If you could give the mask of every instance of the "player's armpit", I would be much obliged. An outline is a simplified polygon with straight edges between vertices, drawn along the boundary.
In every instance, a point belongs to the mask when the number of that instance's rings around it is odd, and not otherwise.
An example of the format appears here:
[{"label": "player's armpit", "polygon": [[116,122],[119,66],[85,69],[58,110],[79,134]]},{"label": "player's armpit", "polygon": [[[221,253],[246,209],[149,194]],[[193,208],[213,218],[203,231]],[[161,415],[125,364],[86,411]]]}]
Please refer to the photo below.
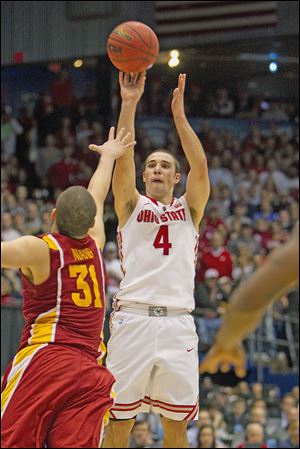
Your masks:
[{"label": "player's armpit", "polygon": [[124,201],[116,196],[115,199],[114,205],[118,219],[118,223],[120,228],[124,226],[131,215],[136,206],[140,196],[139,192],[135,189],[135,193],[132,199],[128,201],[124,200]]},{"label": "player's armpit", "polygon": [[33,236],[24,236],[17,239],[7,242],[1,242],[1,266],[4,268],[27,268],[39,266],[45,262],[49,256],[49,250],[47,244],[43,240]]}]

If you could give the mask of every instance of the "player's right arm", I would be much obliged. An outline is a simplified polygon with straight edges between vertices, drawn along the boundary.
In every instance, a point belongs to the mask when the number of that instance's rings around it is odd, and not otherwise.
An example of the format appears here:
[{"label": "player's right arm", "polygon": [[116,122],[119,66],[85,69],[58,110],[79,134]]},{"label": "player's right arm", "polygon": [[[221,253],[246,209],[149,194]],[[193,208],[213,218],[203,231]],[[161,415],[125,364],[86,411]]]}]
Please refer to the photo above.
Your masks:
[{"label": "player's right arm", "polygon": [[[115,209],[117,214],[120,227],[124,226],[135,207],[139,198],[139,193],[136,188],[136,177],[134,159],[134,149],[133,145],[124,155],[117,160],[113,175],[112,186],[115,202]],[[144,90],[145,80],[145,73],[130,75],[119,72],[119,80],[122,102],[117,131],[124,127],[126,133],[130,132],[133,141],[135,138],[135,130],[134,125],[136,109]]]},{"label": "player's right arm", "polygon": [[33,236],[23,236],[14,240],[6,242],[1,242],[1,268],[20,268],[25,275],[33,282],[38,283],[46,279],[50,272],[50,255],[48,245],[43,240]]}]

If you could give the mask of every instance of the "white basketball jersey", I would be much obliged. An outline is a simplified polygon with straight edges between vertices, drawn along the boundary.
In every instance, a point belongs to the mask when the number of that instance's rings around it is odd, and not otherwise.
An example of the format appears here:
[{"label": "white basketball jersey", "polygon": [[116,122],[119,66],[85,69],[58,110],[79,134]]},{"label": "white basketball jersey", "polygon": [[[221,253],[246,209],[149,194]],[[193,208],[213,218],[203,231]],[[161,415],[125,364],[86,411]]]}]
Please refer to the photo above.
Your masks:
[{"label": "white basketball jersey", "polygon": [[185,196],[178,199],[174,198],[171,204],[167,206],[146,196],[140,195],[137,205],[124,227],[118,230],[118,237],[119,251],[124,277],[120,286],[120,290],[116,295],[119,305],[133,303],[164,306],[176,309],[183,308],[190,311],[194,309],[194,299],[193,295],[194,289],[195,265],[198,237]]}]

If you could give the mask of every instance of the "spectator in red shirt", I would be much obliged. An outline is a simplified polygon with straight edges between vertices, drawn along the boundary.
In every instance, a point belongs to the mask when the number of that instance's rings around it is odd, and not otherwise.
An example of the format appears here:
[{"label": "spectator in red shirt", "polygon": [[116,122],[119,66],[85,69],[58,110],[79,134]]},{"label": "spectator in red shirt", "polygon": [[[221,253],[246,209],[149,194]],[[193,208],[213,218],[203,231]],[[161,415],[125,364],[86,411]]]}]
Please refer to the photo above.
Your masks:
[{"label": "spectator in red shirt", "polygon": [[74,84],[67,71],[63,70],[58,74],[58,79],[54,81],[50,87],[50,90],[54,106],[60,110],[65,114],[69,112],[71,107],[74,94]]},{"label": "spectator in red shirt", "polygon": [[217,206],[213,205],[209,208],[209,213],[205,219],[204,225],[204,229],[202,235],[200,239],[200,248],[202,249],[205,247],[209,246],[210,244],[211,239],[215,231],[218,230],[219,225],[225,225],[224,221],[219,217],[219,210]]},{"label": "spectator in red shirt", "polygon": [[60,161],[54,164],[49,168],[48,173],[48,180],[49,186],[53,189],[57,188],[63,190],[74,184],[75,177],[79,170],[78,162],[72,157],[75,149],[70,146],[66,146],[63,150],[64,154],[64,158]]},{"label": "spectator in red shirt", "polygon": [[224,246],[224,237],[219,231],[215,231],[212,237],[211,242],[211,249],[205,252],[199,260],[199,267],[196,274],[196,281],[200,282],[204,280],[204,274],[209,268],[213,268],[217,270],[219,274],[219,277],[226,276],[232,278],[232,261],[230,253]]},{"label": "spectator in red shirt", "polygon": [[255,226],[254,233],[254,237],[260,244],[263,249],[267,249],[268,245],[268,244],[272,239],[272,230],[270,229],[270,225],[267,220],[266,220],[262,218],[256,221]]}]

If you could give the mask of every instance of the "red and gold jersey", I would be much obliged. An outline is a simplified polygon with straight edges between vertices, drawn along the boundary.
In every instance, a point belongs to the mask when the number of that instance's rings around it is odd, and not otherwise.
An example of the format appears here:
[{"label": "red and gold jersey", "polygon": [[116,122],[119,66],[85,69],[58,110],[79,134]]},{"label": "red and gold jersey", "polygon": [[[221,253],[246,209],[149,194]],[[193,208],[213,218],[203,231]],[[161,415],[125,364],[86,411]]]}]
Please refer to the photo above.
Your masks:
[{"label": "red and gold jersey", "polygon": [[103,257],[94,239],[88,236],[80,240],[75,240],[58,233],[40,236],[49,246],[51,268],[49,278],[42,284],[35,286],[23,275],[23,296],[24,300],[23,311],[25,322],[21,343],[21,348],[30,345],[49,343],[68,345],[82,349],[97,358],[101,358],[104,347],[101,336],[105,314],[104,308],[105,304],[105,271]]}]

